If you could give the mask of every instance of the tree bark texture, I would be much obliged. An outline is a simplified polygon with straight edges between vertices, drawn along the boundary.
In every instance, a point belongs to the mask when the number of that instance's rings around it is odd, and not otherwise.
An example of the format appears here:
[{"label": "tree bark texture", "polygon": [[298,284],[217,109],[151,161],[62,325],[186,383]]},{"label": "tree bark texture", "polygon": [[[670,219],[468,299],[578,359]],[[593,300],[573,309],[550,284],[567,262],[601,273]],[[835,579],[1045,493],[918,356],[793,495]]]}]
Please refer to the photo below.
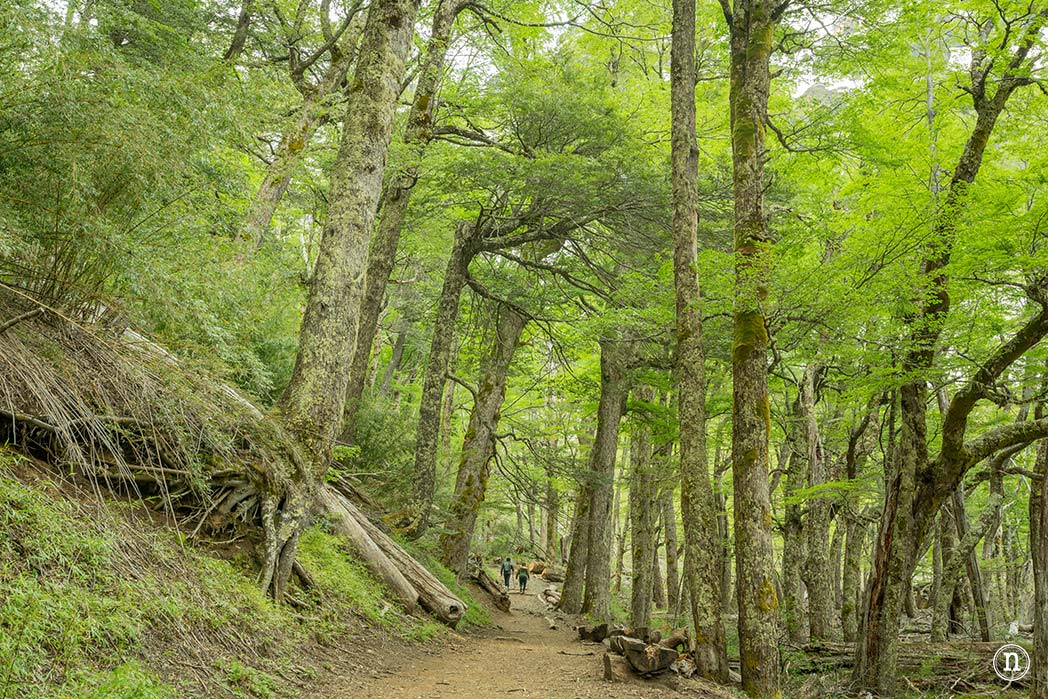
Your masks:
[{"label": "tree bark texture", "polygon": [[456,228],[454,245],[447,265],[435,318],[419,409],[414,460],[414,492],[409,514],[409,536],[416,538],[427,530],[436,488],[436,467],[441,425],[442,402],[453,349],[453,342],[461,292],[466,283],[470,263],[477,252],[475,237],[478,227],[461,224]]},{"label": "tree bark texture", "polygon": [[558,608],[568,614],[578,614],[582,609],[588,554],[590,524],[589,526],[590,488],[584,483],[580,488],[577,496],[570,539],[570,548],[561,598]]},{"label": "tree bark texture", "polygon": [[366,379],[368,361],[374,341],[387,285],[394,266],[400,236],[425,152],[432,139],[433,118],[441,79],[446,65],[447,53],[455,20],[466,3],[461,0],[440,0],[435,7],[432,24],[414,96],[403,135],[403,141],[406,146],[406,160],[400,170],[392,176],[381,198],[378,221],[369,249],[359,321],[356,332],[356,349],[354,353],[347,396],[347,415],[346,434],[351,442],[355,435],[355,422]]},{"label": "tree bark texture", "polygon": [[1030,548],[1033,562],[1034,608],[1033,624],[1034,628],[1033,651],[1031,658],[1030,699],[1048,699],[1048,506],[1048,440],[1042,440],[1038,446],[1035,473],[1040,477],[1031,482],[1032,489],[1029,502]]},{"label": "tree bark texture", "polygon": [[[804,570],[804,578],[808,595],[808,613],[811,641],[830,641],[834,635],[834,603],[829,543],[832,514],[829,499],[817,494],[808,499],[807,520],[804,530],[807,555]],[[799,416],[803,438],[807,482],[810,488],[816,488],[830,480],[815,412],[816,396],[816,380],[822,368],[815,364],[809,364],[802,377],[798,396]]]},{"label": "tree bark texture", "polygon": [[678,610],[680,577],[677,560],[679,543],[677,530],[676,511],[674,504],[674,491],[672,486],[666,486],[661,489],[659,497],[659,504],[665,543],[667,608],[671,610]]},{"label": "tree bark texture", "polygon": [[266,557],[261,580],[280,600],[293,563],[298,536],[306,520],[319,483],[326,472],[343,411],[367,244],[378,202],[399,90],[413,34],[418,5],[415,0],[380,0],[371,6],[363,35],[356,73],[349,91],[341,143],[331,175],[330,202],[300,333],[299,347],[292,377],[278,405],[285,427],[306,453],[306,461],[283,487],[275,485],[263,501],[264,525],[267,530]]},{"label": "tree bark texture", "polygon": [[629,511],[631,535],[631,555],[632,567],[630,609],[630,623],[633,628],[646,628],[650,626],[652,603],[652,586],[655,530],[654,493],[655,481],[652,466],[652,452],[650,431],[643,425],[636,425],[631,435],[630,448]]},{"label": "tree bark texture", "polygon": [[498,424],[511,362],[526,322],[522,316],[511,308],[499,305],[495,313],[496,328],[488,355],[483,359],[468,428],[463,440],[455,488],[450,508],[450,516],[441,539],[442,562],[460,576],[466,572],[470,548],[479,509],[485,499],[491,460],[494,456],[496,428]]},{"label": "tree bark texture", "polygon": [[673,214],[676,341],[675,373],[678,384],[678,416],[680,427],[681,504],[685,543],[684,572],[692,616],[696,670],[703,678],[726,683],[728,676],[727,652],[719,597],[720,549],[717,538],[716,508],[710,478],[706,446],[705,363],[700,286],[696,271],[698,214],[697,201],[698,150],[696,135],[695,3],[689,0],[673,0],[672,7],[671,75],[671,165]]},{"label": "tree bark texture", "polygon": [[733,314],[733,417],[732,448],[735,516],[736,586],[739,611],[738,624],[743,688],[752,698],[781,699],[778,635],[779,602],[775,581],[769,478],[770,413],[767,368],[769,342],[765,307],[768,291],[771,237],[764,210],[765,127],[770,85],[770,60],[776,28],[785,4],[763,0],[736,0],[729,21],[731,33],[730,99],[734,206],[735,294]]},{"label": "tree bark texture", "polygon": [[613,493],[620,421],[624,411],[628,388],[623,349],[618,340],[604,339],[600,342],[601,389],[598,406],[597,427],[587,469],[592,480],[589,509],[589,529],[584,593],[582,611],[601,621],[610,620],[610,588]]},{"label": "tree bark texture", "polygon": [[[975,528],[965,528],[965,532],[953,548],[943,565],[942,579],[933,611],[931,633],[931,642],[942,642],[947,639],[950,614],[950,604],[954,597],[954,593],[964,574],[969,557],[992,523],[996,514],[995,510],[1000,503],[1000,496],[991,495],[987,507]],[[964,513],[958,512],[956,502],[953,508],[953,518],[964,517]]]}]

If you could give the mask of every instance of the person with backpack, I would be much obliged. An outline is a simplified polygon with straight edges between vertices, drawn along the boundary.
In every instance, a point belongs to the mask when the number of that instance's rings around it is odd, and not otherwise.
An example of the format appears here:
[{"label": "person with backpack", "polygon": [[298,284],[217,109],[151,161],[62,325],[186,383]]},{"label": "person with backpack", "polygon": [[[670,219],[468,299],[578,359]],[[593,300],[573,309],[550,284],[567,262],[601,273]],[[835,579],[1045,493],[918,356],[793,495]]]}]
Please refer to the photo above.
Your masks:
[{"label": "person with backpack", "polygon": [[500,571],[501,571],[504,581],[506,591],[509,592],[511,579],[514,567],[510,557],[505,557],[501,565]]},{"label": "person with backpack", "polygon": [[529,581],[529,571],[527,567],[521,564],[518,568],[517,574],[518,576],[519,590],[520,594],[525,594],[528,581]]}]

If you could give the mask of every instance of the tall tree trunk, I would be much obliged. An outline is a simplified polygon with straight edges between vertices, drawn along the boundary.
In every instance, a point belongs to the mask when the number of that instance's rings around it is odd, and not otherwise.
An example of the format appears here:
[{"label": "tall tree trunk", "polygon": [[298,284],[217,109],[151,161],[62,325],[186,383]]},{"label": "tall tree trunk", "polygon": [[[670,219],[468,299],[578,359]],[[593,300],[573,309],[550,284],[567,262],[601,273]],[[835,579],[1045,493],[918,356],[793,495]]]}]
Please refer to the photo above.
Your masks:
[{"label": "tall tree trunk", "polygon": [[[318,128],[330,119],[332,111],[343,94],[343,86],[357,52],[355,44],[365,13],[359,13],[351,19],[351,24],[345,33],[346,46],[333,46],[329,51],[331,59],[319,81],[314,85],[296,82],[303,94],[303,100],[295,112],[294,119],[283,135],[267,167],[261,183],[250,205],[239,235],[246,240],[254,241],[256,249],[262,246],[270,226],[301,159]],[[244,2],[244,11],[250,12],[250,2]]]},{"label": "tall tree trunk", "polygon": [[341,144],[331,176],[330,203],[300,333],[299,349],[291,379],[278,406],[286,429],[306,451],[306,461],[281,488],[276,485],[263,499],[263,520],[266,531],[266,556],[261,578],[263,588],[271,589],[277,599],[282,599],[293,563],[298,537],[308,517],[317,489],[327,470],[343,410],[356,323],[360,284],[371,227],[378,203],[399,88],[412,39],[418,4],[415,0],[375,0],[368,14],[355,76],[355,87],[349,92]]},{"label": "tall tree trunk", "polygon": [[[985,642],[991,641],[990,624],[987,600],[974,544],[965,554],[964,564],[970,585],[980,632],[980,639]],[[970,531],[966,511],[963,487],[959,487],[953,494],[953,508],[958,539],[963,542],[968,539]],[[986,533],[994,525],[999,515],[999,509],[1003,495],[991,493],[989,501],[995,505],[982,516],[987,519],[986,523]]]},{"label": "tall tree trunk", "polygon": [[347,398],[347,413],[346,436],[351,442],[355,435],[356,416],[365,385],[367,361],[374,341],[387,284],[394,265],[401,232],[425,152],[433,136],[433,117],[440,83],[447,59],[447,53],[455,20],[467,3],[462,0],[439,0],[435,8],[431,29],[403,136],[406,159],[401,170],[392,177],[382,196],[378,223],[369,249],[359,323],[356,332],[356,349],[354,353]]},{"label": "tall tree trunk", "polygon": [[383,395],[389,395],[390,390],[393,379],[402,362],[407,340],[409,325],[406,320],[401,319],[398,324],[396,339],[394,343],[390,360],[386,367],[384,372],[380,390]]},{"label": "tall tree trunk", "polygon": [[513,309],[501,305],[493,312],[496,327],[488,354],[482,361],[468,427],[463,440],[455,488],[445,532],[441,536],[441,559],[446,566],[460,575],[466,571],[471,543],[479,509],[485,498],[491,460],[494,456],[496,431],[504,398],[509,368],[525,324],[525,319]]},{"label": "tall tree trunk", "polygon": [[764,210],[765,127],[770,84],[770,60],[776,27],[786,4],[767,0],[736,0],[729,22],[731,33],[730,102],[733,159],[735,282],[733,318],[733,417],[732,448],[735,515],[736,585],[739,613],[738,624],[743,688],[752,698],[777,699],[781,697],[778,627],[779,601],[775,586],[774,556],[769,481],[770,414],[767,367],[769,341],[765,314],[770,268],[771,237]]},{"label": "tall tree trunk", "polygon": [[[908,591],[917,549],[945,497],[951,495],[965,469],[954,464],[971,461],[962,452],[968,415],[981,394],[979,388],[959,393],[944,418],[941,453],[935,464],[929,464],[927,445],[927,371],[933,366],[940,335],[951,308],[947,271],[961,215],[968,205],[971,184],[975,181],[994,126],[1012,93],[1027,82],[1019,74],[1026,66],[1032,46],[1045,22],[1044,13],[1032,14],[1024,31],[1013,34],[1022,39],[1004,73],[997,79],[994,94],[988,93],[988,73],[992,66],[983,50],[972,51],[970,74],[974,83],[969,88],[976,114],[975,122],[952,176],[946,195],[935,216],[919,270],[927,288],[918,290],[917,310],[907,320],[909,335],[901,369],[908,382],[899,388],[902,429],[892,466],[875,549],[863,619],[863,633],[857,645],[853,679],[856,685],[877,695],[891,696],[895,693],[898,629],[904,594]],[[1001,371],[1010,364],[1005,351]],[[918,496],[918,473],[921,491]]]},{"label": "tall tree trunk", "polygon": [[661,542],[661,538],[656,524],[656,532],[652,556],[652,603],[655,608],[661,610],[667,608],[667,597],[660,561],[659,551]]},{"label": "tall tree trunk", "polygon": [[550,566],[556,562],[559,548],[558,524],[560,503],[560,495],[557,489],[552,470],[547,466],[546,477],[546,486],[545,507],[546,521],[544,530],[543,551]]},{"label": "tall tree trunk", "polygon": [[253,242],[256,248],[261,247],[277,210],[303,154],[317,129],[328,119],[331,107],[328,103],[333,96],[328,92],[321,93],[307,96],[296,111],[294,120],[284,133],[266,169],[261,183],[252,200],[242,226],[240,237]]},{"label": "tall tree trunk", "polygon": [[435,319],[419,409],[414,460],[414,492],[407,523],[409,536],[417,538],[428,528],[436,485],[437,456],[441,427],[442,404],[452,352],[455,327],[458,316],[460,296],[467,279],[469,265],[476,253],[476,238],[478,227],[462,224],[456,227],[454,245],[447,265]]},{"label": "tall tree trunk", "polygon": [[832,583],[832,589],[834,612],[837,619],[840,620],[840,610],[843,603],[843,599],[841,571],[843,562],[843,544],[844,532],[840,524],[834,526],[830,547],[830,552]]},{"label": "tall tree trunk", "polygon": [[864,557],[864,547],[866,536],[866,529],[861,516],[848,515],[846,519],[846,530],[844,548],[844,561],[842,579],[842,589],[841,624],[845,642],[854,642],[858,632],[860,605],[862,596],[862,561]]},{"label": "tall tree trunk", "polygon": [[[646,426],[636,425],[632,432],[630,446],[629,512],[630,517],[632,570],[630,608],[630,624],[635,628],[647,628],[650,624],[652,604],[652,588],[655,528],[654,523],[656,515],[653,510],[654,490],[654,475],[652,471],[652,451],[650,433]],[[651,398],[640,396],[642,400]]]},{"label": "tall tree trunk", "polygon": [[804,535],[801,501],[797,494],[803,489],[806,476],[806,440],[802,414],[798,407],[800,400],[799,395],[794,404],[790,428],[790,449],[787,454],[787,464],[785,469],[782,568],[782,592],[784,621],[788,639],[795,644],[802,645],[808,642],[810,629],[805,602],[804,586],[807,539]]},{"label": "tall tree trunk", "polygon": [[1048,440],[1042,440],[1038,445],[1035,472],[1039,478],[1032,480],[1029,504],[1030,546],[1033,564],[1034,604],[1033,624],[1034,628],[1033,651],[1031,659],[1031,685],[1029,699],[1048,699],[1048,506]]},{"label": "tall tree trunk", "polygon": [[705,678],[726,683],[728,675],[726,643],[719,601],[719,549],[716,533],[716,513],[706,454],[705,362],[700,287],[696,271],[698,214],[697,203],[698,146],[696,136],[695,92],[695,2],[691,0],[673,0],[671,55],[671,143],[676,331],[675,373],[678,384],[678,416],[680,428],[681,505],[685,540],[684,569],[694,629],[694,655],[698,673]]},{"label": "tall tree trunk", "polygon": [[615,484],[612,521],[612,528],[615,545],[615,566],[613,590],[617,594],[621,593],[622,581],[624,570],[625,545],[630,526],[629,512],[624,519],[621,514],[621,501],[622,485],[621,481]]},{"label": "tall tree trunk", "polygon": [[[999,496],[991,495],[987,508],[974,528],[966,529],[964,534],[953,547],[943,565],[943,576],[932,617],[931,642],[944,642],[947,638],[948,621],[954,616],[950,614],[950,608],[967,563],[979,541],[992,524],[996,508],[1000,503]],[[957,504],[955,501],[951,508],[953,518],[964,517],[963,513],[957,511]],[[943,508],[942,515],[948,519],[947,509]],[[947,522],[946,529],[951,529],[952,523]]]},{"label": "tall tree trunk", "polygon": [[[243,0],[238,16],[237,24],[229,47],[223,56],[224,60],[234,60],[240,56],[244,49],[249,32],[253,10],[254,0]],[[71,0],[67,5],[70,14],[77,3]]]},{"label": "tall tree trunk", "polygon": [[570,548],[561,599],[558,608],[568,614],[578,614],[582,609],[589,545],[590,517],[589,510],[591,498],[591,489],[588,484],[580,486],[576,501],[570,538]]},{"label": "tall tree trunk", "polygon": [[[809,498],[807,520],[804,530],[807,557],[803,571],[808,594],[810,637],[813,641],[832,640],[834,609],[830,552],[828,548],[832,515],[829,500],[825,497]],[[817,364],[810,364],[803,374],[798,397],[804,440],[808,485],[813,488],[823,485],[830,479],[824,455],[815,412],[815,380],[821,369]]]},{"label": "tall tree trunk", "polygon": [[608,620],[610,616],[610,589],[613,489],[620,423],[624,408],[628,388],[623,349],[617,340],[602,339],[600,343],[601,353],[601,383],[596,432],[588,467],[593,483],[590,495],[589,516],[589,531],[584,593],[582,611],[599,620]]},{"label": "tall tree trunk", "polygon": [[667,485],[662,488],[659,498],[665,544],[666,572],[667,608],[676,611],[679,607],[679,575],[677,558],[679,545],[678,540],[676,517],[676,513],[674,505],[674,490],[672,485]]}]

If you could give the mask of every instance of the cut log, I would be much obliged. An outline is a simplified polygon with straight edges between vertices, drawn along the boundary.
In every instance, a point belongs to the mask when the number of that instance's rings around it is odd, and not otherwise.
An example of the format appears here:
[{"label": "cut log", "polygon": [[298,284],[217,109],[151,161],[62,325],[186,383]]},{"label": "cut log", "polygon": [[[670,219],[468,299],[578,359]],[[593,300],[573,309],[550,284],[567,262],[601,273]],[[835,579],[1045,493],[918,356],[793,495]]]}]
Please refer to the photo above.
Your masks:
[{"label": "cut log", "polygon": [[575,627],[579,635],[579,640],[586,641],[591,641],[597,643],[601,643],[604,639],[608,638],[610,629],[608,623],[604,623],[593,627],[581,626]]},{"label": "cut log", "polygon": [[545,562],[541,561],[532,561],[528,566],[529,572],[535,574],[539,574],[543,573],[546,568]]},{"label": "cut log", "polygon": [[610,639],[612,650],[622,654],[637,673],[643,676],[653,675],[668,669],[678,660],[679,655],[676,651],[657,645],[646,644],[643,640],[626,636],[615,636]]},{"label": "cut log", "polygon": [[545,567],[541,574],[542,579],[551,582],[564,582],[565,578],[564,573],[551,567]]},{"label": "cut log", "polygon": [[469,577],[479,586],[492,598],[493,602],[498,609],[504,612],[510,612],[511,602],[509,596],[504,587],[497,582],[482,568],[473,568]]},{"label": "cut log", "polygon": [[603,662],[604,678],[606,681],[621,682],[629,682],[632,678],[632,673],[628,661],[623,657],[610,652],[603,655]]},{"label": "cut log", "polygon": [[688,628],[680,628],[673,631],[670,636],[659,641],[659,644],[666,648],[677,650],[677,649],[688,650],[690,646],[690,640]]},{"label": "cut log", "polygon": [[360,525],[369,537],[389,558],[418,593],[418,601],[422,608],[453,629],[466,612],[466,605],[432,574],[410,555],[398,544],[376,526],[354,505],[346,498],[326,485],[322,491],[332,496]]},{"label": "cut log", "polygon": [[414,613],[420,601],[420,594],[405,577],[398,567],[365,530],[346,506],[348,502],[345,497],[329,488],[322,488],[319,494],[319,502],[337,532],[345,537],[356,554],[372,574],[386,585],[395,598],[399,601],[408,613]]}]

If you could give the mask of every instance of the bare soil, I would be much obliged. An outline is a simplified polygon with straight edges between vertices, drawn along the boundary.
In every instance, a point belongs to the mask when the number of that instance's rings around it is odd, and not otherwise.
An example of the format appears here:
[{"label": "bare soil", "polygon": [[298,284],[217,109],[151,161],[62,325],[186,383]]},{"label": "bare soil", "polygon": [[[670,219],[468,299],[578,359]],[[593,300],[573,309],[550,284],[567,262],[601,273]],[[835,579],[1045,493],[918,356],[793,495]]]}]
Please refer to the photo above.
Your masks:
[{"label": "bare soil", "polygon": [[533,697],[548,699],[659,699],[666,697],[698,697],[716,699],[733,696],[728,692],[691,680],[684,681],[672,676],[647,681],[638,679],[630,683],[614,683],[603,680],[602,659],[605,649],[602,644],[584,644],[578,641],[573,622],[563,617],[556,618],[557,629],[550,629],[546,617],[551,616],[536,596],[543,586],[534,582],[526,594],[511,593],[512,607],[510,613],[492,612],[497,627],[468,637],[451,633],[438,648],[407,658],[395,668],[371,672],[368,678],[354,678],[341,687],[331,687],[331,693],[315,695],[341,699],[367,697],[371,699],[505,699]]}]

